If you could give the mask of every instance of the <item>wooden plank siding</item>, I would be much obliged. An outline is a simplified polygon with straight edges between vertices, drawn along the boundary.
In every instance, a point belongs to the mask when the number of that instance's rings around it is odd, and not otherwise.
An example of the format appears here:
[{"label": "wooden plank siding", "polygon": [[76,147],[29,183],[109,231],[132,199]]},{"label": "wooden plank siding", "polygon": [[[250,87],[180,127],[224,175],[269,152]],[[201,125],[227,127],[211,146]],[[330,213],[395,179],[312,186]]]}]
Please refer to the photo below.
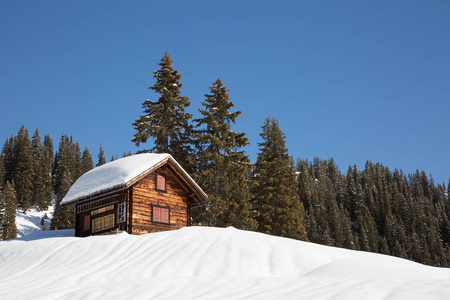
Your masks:
[{"label": "wooden plank siding", "polygon": [[[130,233],[135,234],[143,234],[161,231],[177,229],[184,227],[188,225],[188,194],[185,188],[180,184],[176,174],[166,165],[161,167],[155,172],[151,173],[140,180],[136,184],[131,187],[132,199],[130,202],[132,207],[130,207],[129,212],[131,216],[131,224]],[[170,224],[165,224],[152,222],[152,205],[165,207],[169,207],[170,211],[169,220]],[[164,175],[166,179],[166,191],[160,191],[156,189],[156,174]]]}]

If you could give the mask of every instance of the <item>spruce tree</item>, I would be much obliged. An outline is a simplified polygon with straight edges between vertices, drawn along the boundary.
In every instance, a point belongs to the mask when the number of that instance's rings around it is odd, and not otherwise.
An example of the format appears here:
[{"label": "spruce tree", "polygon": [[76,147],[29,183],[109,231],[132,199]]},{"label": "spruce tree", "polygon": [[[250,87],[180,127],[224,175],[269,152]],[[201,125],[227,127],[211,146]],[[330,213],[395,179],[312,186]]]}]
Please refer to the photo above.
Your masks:
[{"label": "spruce tree", "polygon": [[204,205],[192,209],[194,222],[220,227],[231,226],[242,229],[251,230],[256,229],[256,223],[251,214],[250,207],[250,197],[247,177],[249,165],[249,158],[242,149],[249,143],[244,133],[237,133],[231,130],[231,125],[236,123],[236,118],[242,113],[239,111],[229,112],[234,105],[229,99],[228,90],[223,84],[221,80],[217,79],[210,88],[210,94],[205,95],[206,99],[202,104],[205,108],[200,110],[202,117],[195,120],[198,130],[196,134],[198,141],[198,151],[197,155],[199,175],[197,179],[199,183],[209,196],[209,203],[206,204],[207,210],[202,209]]},{"label": "spruce tree", "polygon": [[72,163],[74,164],[73,166],[75,177],[72,179],[75,181],[83,174],[82,169],[82,157],[81,150],[80,146],[78,142],[75,142],[75,144],[71,144],[74,146],[74,155]]},{"label": "spruce tree", "polygon": [[36,206],[39,209],[45,209],[47,205],[49,199],[45,199],[48,197],[47,190],[46,182],[48,169],[47,162],[45,158],[44,147],[41,141],[38,128],[36,129],[33,135],[32,140],[33,156],[34,160],[33,167],[33,191],[32,204]]},{"label": "spruce tree", "polygon": [[61,137],[58,151],[56,155],[54,181],[54,190],[56,197],[55,209],[51,224],[51,229],[67,229],[74,228],[75,216],[75,209],[73,205],[65,206],[60,205],[61,201],[77,178],[78,169],[75,163],[76,161],[76,146],[73,142],[72,138],[69,139],[64,133]]},{"label": "spruce tree", "polygon": [[3,232],[3,226],[4,214],[6,207],[5,197],[4,195],[5,185],[6,187],[4,176],[5,171],[3,159],[3,153],[0,152],[0,240],[2,240]]},{"label": "spruce tree", "polygon": [[82,154],[81,163],[81,174],[83,174],[87,172],[92,169],[94,168],[92,156],[90,152],[88,147],[86,147],[83,152]]},{"label": "spruce tree", "polygon": [[14,183],[7,182],[6,185],[4,195],[4,206],[3,204],[4,210],[2,226],[2,240],[17,238],[17,230],[15,222],[16,211],[17,207],[17,201],[16,194],[14,188]]},{"label": "spruce tree", "polygon": [[52,185],[52,169],[53,165],[54,153],[53,142],[49,134],[46,134],[44,138],[43,147],[44,154],[43,156],[42,167],[44,171],[43,173],[42,186],[43,191],[40,200],[42,201],[38,202],[38,207],[42,210],[46,210],[52,203],[52,196],[53,192]]},{"label": "spruce tree", "polygon": [[258,144],[260,148],[255,166],[255,177],[256,184],[252,192],[257,211],[258,231],[265,233],[286,237],[304,240],[307,240],[305,229],[303,225],[304,210],[297,194],[297,184],[294,164],[292,159],[289,155],[285,143],[285,134],[280,130],[278,121],[274,118],[266,118],[260,135],[264,142]]},{"label": "spruce tree", "polygon": [[11,182],[13,180],[14,176],[15,163],[14,154],[14,137],[12,136],[9,138],[7,138],[4,144],[2,149],[2,153],[4,168],[4,180],[7,181]]},{"label": "spruce tree", "polygon": [[102,165],[106,163],[106,160],[104,155],[104,151],[101,145],[100,145],[98,157],[98,163],[96,165],[97,167]]},{"label": "spruce tree", "polygon": [[0,152],[0,196],[4,189],[6,184],[5,179],[5,175],[4,158],[3,153]]},{"label": "spruce tree", "polygon": [[160,95],[157,101],[145,100],[142,105],[143,110],[143,114],[132,124],[136,132],[132,141],[138,146],[147,142],[149,138],[154,138],[154,147],[149,151],[163,153],[169,153],[189,172],[192,168],[192,126],[188,123],[192,116],[184,110],[191,105],[188,98],[180,95],[180,89],[182,85],[180,82],[181,76],[178,71],[173,69],[173,63],[167,51],[159,63],[160,69],[153,72],[156,83],[149,88]]},{"label": "spruce tree", "polygon": [[14,156],[15,160],[14,177],[15,189],[19,207],[25,212],[31,207],[33,195],[33,168],[34,166],[33,151],[27,128],[22,126],[14,140]]}]

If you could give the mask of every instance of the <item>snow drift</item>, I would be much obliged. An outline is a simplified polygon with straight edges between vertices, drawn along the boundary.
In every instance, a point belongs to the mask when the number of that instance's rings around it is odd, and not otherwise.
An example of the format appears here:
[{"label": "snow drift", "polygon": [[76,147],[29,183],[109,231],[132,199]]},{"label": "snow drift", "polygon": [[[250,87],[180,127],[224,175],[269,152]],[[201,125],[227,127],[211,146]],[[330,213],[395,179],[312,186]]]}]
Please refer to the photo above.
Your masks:
[{"label": "snow drift", "polygon": [[103,299],[119,298],[134,299],[353,299],[444,299],[450,297],[450,269],[430,267],[394,257],[330,247],[229,228],[188,227],[179,230],[135,236],[124,233],[116,236],[96,236],[84,238],[74,238],[72,230],[38,232],[19,239],[0,242],[0,295],[6,299]]}]

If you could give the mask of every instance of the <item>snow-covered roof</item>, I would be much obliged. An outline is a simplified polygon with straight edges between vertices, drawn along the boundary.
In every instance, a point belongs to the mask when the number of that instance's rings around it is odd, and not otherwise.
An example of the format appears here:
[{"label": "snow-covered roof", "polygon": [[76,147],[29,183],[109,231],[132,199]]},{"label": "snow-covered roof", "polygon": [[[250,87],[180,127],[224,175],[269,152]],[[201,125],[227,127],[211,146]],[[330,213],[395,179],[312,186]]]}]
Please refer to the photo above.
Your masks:
[{"label": "snow-covered roof", "polygon": [[206,197],[206,195],[194,181],[174,159],[170,154],[144,153],[126,157],[111,162],[95,168],[82,175],[72,186],[64,198],[62,199],[61,204],[68,204],[104,193],[125,188],[143,175],[164,164],[170,162],[186,178],[190,185],[194,187],[202,196]]}]

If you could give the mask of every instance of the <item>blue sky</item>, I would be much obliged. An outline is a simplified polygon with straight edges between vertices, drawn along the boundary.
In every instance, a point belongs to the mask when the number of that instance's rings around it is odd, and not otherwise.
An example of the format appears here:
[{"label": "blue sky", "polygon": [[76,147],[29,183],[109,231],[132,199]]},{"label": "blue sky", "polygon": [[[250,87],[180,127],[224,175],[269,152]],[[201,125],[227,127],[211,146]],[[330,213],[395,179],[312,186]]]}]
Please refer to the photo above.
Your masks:
[{"label": "blue sky", "polygon": [[1,0],[0,5],[0,143],[17,132],[23,123],[32,133],[38,127],[42,136],[48,132],[57,144],[62,133],[71,134],[81,146],[90,148],[95,160],[101,143],[108,159],[113,155],[138,150],[131,142],[134,130],[131,124],[141,115],[141,103],[148,98],[156,101],[158,95],[147,89],[154,84],[153,73],[164,52],[168,51],[182,77],[182,95],[189,97],[192,104],[188,110],[196,117],[210,85],[219,77],[223,81],[237,110],[243,111],[233,130],[246,133],[251,143],[246,150],[253,163],[256,158],[261,127],[266,116],[276,117],[286,135],[290,154],[295,158],[334,158],[342,172],[346,172],[349,165],[356,164],[362,170],[367,160],[412,173],[419,169],[433,175],[436,183],[448,183],[450,176],[450,117],[450,1],[152,1],[23,1]]}]

